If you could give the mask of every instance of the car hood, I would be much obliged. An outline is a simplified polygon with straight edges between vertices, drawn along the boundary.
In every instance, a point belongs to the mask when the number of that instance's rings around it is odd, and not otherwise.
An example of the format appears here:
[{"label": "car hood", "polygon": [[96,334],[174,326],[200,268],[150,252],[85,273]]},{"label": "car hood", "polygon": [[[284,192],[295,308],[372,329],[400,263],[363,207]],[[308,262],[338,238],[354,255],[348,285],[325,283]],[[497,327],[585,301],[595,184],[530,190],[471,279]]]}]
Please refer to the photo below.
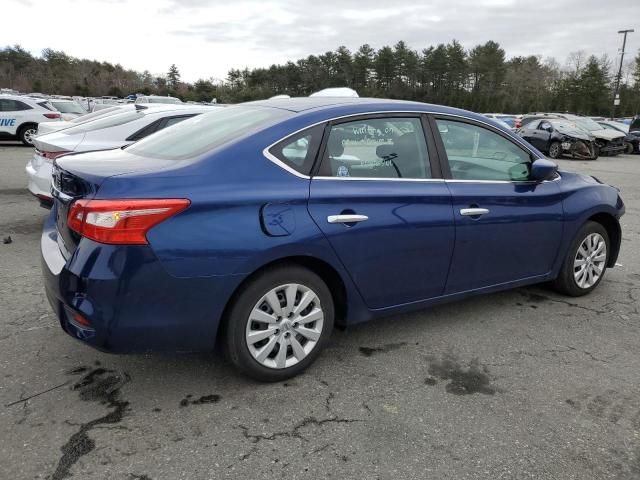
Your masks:
[{"label": "car hood", "polygon": [[625,137],[625,134],[621,132],[618,132],[607,129],[603,129],[601,130],[597,130],[589,132],[592,136],[599,139],[606,140],[610,141],[615,139]]},{"label": "car hood", "polygon": [[582,140],[591,141],[594,139],[591,136],[582,130],[576,129],[566,128],[560,127],[556,127],[556,130],[561,134]]}]

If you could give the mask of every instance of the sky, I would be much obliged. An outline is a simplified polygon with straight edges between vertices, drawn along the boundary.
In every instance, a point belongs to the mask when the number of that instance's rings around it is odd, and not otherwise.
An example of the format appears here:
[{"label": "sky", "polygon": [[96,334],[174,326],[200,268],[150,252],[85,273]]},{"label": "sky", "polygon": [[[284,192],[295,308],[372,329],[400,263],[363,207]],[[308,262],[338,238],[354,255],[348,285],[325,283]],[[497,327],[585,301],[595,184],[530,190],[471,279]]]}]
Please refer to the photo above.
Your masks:
[{"label": "sky", "polygon": [[396,0],[232,0],[222,1],[190,0],[2,0],[2,27],[0,31],[0,46],[19,44],[38,56],[44,47],[62,50],[71,56],[118,63],[127,68],[164,75],[173,62],[177,65],[184,81],[192,82],[200,78],[224,79],[230,68],[262,67],[323,53],[343,45],[353,51],[366,42],[376,49],[402,40],[416,50],[457,39],[466,49],[490,40],[498,41],[509,57],[520,55],[540,55],[544,58],[553,56],[563,65],[570,52],[581,50],[598,55],[607,54],[617,65],[622,39],[617,30],[635,28],[638,32],[628,35],[626,59],[636,55],[640,46],[640,0],[423,0],[410,3]]}]

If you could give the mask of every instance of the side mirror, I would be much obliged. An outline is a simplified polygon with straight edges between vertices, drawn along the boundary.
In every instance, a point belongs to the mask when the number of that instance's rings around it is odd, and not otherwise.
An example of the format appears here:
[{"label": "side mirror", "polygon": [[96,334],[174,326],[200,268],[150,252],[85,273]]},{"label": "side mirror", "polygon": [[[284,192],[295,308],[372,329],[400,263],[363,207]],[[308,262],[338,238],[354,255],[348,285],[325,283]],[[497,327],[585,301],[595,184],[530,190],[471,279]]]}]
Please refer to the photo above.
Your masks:
[{"label": "side mirror", "polygon": [[553,179],[557,175],[558,165],[550,160],[544,159],[536,159],[531,166],[531,177],[532,179],[540,182]]}]

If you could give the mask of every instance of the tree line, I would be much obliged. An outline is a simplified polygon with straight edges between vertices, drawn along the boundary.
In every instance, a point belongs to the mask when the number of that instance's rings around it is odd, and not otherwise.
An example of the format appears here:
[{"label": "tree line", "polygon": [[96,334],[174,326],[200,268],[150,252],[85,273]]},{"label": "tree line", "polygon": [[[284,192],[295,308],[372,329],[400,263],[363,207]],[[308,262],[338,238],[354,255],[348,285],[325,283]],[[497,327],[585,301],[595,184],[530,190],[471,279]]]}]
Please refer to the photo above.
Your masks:
[{"label": "tree line", "polygon": [[[231,69],[225,80],[201,79],[193,83],[182,82],[177,65],[172,65],[166,74],[158,75],[126,69],[120,65],[72,57],[59,50],[45,49],[38,58],[18,45],[0,49],[0,87],[11,88],[26,92],[89,96],[124,96],[131,93],[139,93],[177,96],[184,100],[209,101],[214,98],[223,103],[233,103],[266,98],[278,94],[305,96],[322,88],[344,86],[353,88],[362,96],[394,98],[449,105],[481,112],[498,112],[521,113],[535,111],[567,111],[590,115],[609,115],[613,100],[614,62],[605,56],[588,55],[582,51],[571,53],[563,65],[553,58],[542,59],[538,56],[518,56],[507,59],[505,51],[497,42],[489,41],[466,50],[458,41],[417,50],[400,41],[392,47],[385,46],[377,50],[366,44],[353,52],[342,45],[334,51],[264,68]],[[640,53],[625,65],[620,88],[621,104],[617,109],[617,115],[629,116],[640,112]]]}]

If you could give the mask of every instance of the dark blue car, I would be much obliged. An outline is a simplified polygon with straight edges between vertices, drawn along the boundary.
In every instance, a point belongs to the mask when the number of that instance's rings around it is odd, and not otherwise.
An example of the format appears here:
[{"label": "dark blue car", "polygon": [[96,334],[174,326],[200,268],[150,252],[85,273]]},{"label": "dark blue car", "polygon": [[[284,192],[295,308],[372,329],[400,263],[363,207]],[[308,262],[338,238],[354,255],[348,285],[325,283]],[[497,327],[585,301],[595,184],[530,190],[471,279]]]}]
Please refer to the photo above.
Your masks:
[{"label": "dark blue car", "polygon": [[373,99],[305,98],[272,100],[232,106],[182,122],[124,149],[69,155],[56,160],[52,190],[56,202],[45,225],[41,245],[46,292],[65,332],[94,347],[113,352],[165,350],[182,351],[212,349],[218,339],[240,371],[262,381],[280,380],[300,372],[316,358],[336,324],[348,325],[476,294],[550,281],[563,293],[577,297],[593,290],[616,261],[621,241],[620,219],[625,207],[616,189],[588,176],[561,171],[528,143],[482,116],[456,109],[418,103]]}]

